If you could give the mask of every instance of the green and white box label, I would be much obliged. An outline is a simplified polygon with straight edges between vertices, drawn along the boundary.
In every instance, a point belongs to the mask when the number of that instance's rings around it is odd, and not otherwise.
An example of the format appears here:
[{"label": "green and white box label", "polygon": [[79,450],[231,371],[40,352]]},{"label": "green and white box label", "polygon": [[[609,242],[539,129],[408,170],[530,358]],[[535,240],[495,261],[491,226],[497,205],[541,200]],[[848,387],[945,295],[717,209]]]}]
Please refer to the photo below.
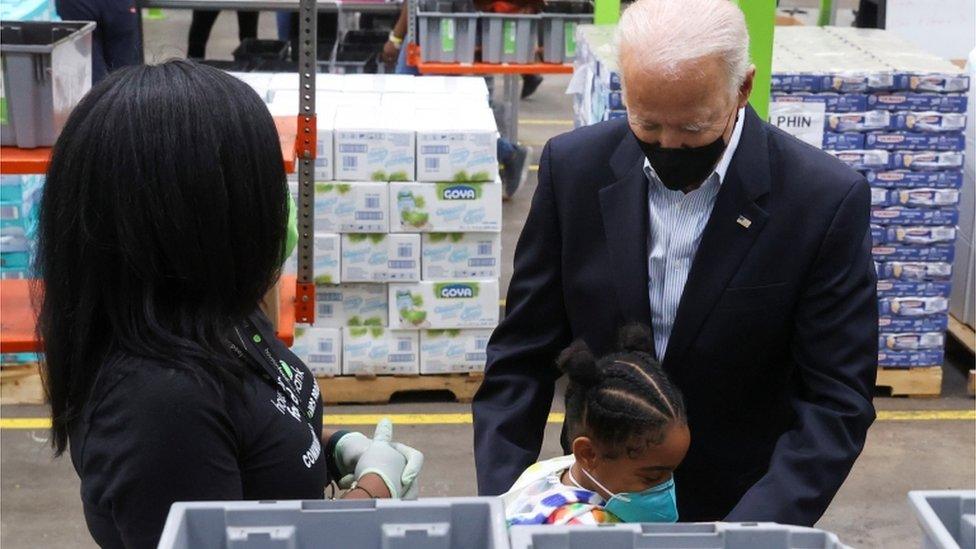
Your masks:
[{"label": "green and white box label", "polygon": [[445,17],[440,20],[441,51],[445,53],[453,53],[455,50],[455,20],[451,18]]},{"label": "green and white box label", "polygon": [[517,21],[507,21],[503,21],[503,52],[507,55],[513,55],[516,53],[517,37]]}]

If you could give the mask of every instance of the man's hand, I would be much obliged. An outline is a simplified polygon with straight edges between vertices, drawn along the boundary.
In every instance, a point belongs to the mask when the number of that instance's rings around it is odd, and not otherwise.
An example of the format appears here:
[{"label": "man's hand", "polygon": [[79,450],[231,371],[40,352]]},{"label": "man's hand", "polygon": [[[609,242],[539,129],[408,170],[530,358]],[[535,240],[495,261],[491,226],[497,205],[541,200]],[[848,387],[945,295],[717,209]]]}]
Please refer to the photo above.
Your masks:
[{"label": "man's hand", "polygon": [[392,441],[392,423],[385,418],[379,422],[372,440],[360,433],[350,433],[344,436],[336,443],[335,454],[335,462],[341,476],[338,483],[341,488],[350,488],[356,480],[370,473],[374,473],[383,479],[391,493],[391,497],[409,499],[416,498],[419,486],[416,480],[423,466],[424,457],[422,453],[412,447]]},{"label": "man's hand", "polygon": [[396,44],[393,41],[389,40],[384,44],[381,56],[381,58],[388,67],[395,65],[398,58],[401,46]]}]

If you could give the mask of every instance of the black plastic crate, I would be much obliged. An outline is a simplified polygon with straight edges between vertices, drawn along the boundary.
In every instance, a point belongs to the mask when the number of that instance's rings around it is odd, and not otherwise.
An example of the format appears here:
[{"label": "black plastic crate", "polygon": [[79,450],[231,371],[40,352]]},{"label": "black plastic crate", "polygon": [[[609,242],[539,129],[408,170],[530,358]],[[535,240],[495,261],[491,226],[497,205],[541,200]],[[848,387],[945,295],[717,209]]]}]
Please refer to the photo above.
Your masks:
[{"label": "black plastic crate", "polygon": [[197,61],[198,64],[210,66],[224,71],[233,72],[249,72],[254,68],[256,63],[252,61],[209,60],[206,59]]},{"label": "black plastic crate", "polygon": [[275,60],[287,60],[290,46],[288,41],[246,38],[241,43],[233,52],[234,61]]}]

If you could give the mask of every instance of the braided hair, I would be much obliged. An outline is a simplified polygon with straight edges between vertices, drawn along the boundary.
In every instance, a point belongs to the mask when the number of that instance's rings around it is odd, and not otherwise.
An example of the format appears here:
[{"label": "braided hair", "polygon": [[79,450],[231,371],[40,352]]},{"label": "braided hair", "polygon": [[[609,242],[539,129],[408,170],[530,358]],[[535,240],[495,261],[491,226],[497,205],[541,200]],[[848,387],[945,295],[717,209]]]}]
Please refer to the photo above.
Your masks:
[{"label": "braided hair", "polygon": [[608,451],[604,457],[611,459],[618,457],[618,448],[624,448],[631,457],[639,455],[647,446],[661,444],[671,424],[686,424],[687,420],[682,397],[651,353],[651,333],[645,326],[634,324],[620,330],[618,351],[597,360],[583,341],[577,341],[562,352],[558,360],[558,366],[571,380],[566,393],[566,420],[570,440],[584,435],[599,442]]}]

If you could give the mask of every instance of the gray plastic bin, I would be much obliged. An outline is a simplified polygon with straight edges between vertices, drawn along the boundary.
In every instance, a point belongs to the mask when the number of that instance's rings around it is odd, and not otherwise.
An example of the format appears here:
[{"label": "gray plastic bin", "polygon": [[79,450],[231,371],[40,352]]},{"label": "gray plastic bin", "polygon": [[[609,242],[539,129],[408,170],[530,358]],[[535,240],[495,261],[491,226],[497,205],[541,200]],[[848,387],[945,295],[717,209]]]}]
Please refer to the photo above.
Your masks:
[{"label": "gray plastic bin", "polygon": [[847,549],[834,534],[817,529],[782,525],[771,523],[680,523],[676,524],[611,524],[596,526],[515,526],[510,529],[512,549],[642,549],[646,548],[725,549]]},{"label": "gray plastic bin", "polygon": [[477,32],[478,13],[454,13],[421,11],[417,13],[418,37],[422,59],[427,62],[462,63],[474,63]]},{"label": "gray plastic bin", "polygon": [[91,87],[92,74],[91,61],[91,34],[95,27],[93,22],[37,22],[3,21],[0,25],[0,63],[2,67],[2,97],[0,101],[0,145],[26,148],[45,147],[53,145],[71,111]]},{"label": "gray plastic bin", "polygon": [[381,500],[325,500],[262,502],[210,502],[176,503],[172,506],[158,545],[158,549],[190,549],[224,547],[228,549],[310,548],[325,549],[509,549],[502,501],[496,498],[433,498],[415,501]]},{"label": "gray plastic bin", "polygon": [[576,51],[576,27],[581,24],[592,24],[594,19],[593,14],[542,13],[541,17],[542,47],[542,60],[546,63],[566,64],[574,62]]},{"label": "gray plastic bin", "polygon": [[949,491],[913,491],[909,493],[909,499],[925,536],[920,546],[927,549],[967,549],[976,547],[976,490],[951,490]]},{"label": "gray plastic bin", "polygon": [[486,63],[510,63],[523,64],[535,62],[539,24],[541,16],[536,14],[505,14],[481,13],[482,61]]}]

